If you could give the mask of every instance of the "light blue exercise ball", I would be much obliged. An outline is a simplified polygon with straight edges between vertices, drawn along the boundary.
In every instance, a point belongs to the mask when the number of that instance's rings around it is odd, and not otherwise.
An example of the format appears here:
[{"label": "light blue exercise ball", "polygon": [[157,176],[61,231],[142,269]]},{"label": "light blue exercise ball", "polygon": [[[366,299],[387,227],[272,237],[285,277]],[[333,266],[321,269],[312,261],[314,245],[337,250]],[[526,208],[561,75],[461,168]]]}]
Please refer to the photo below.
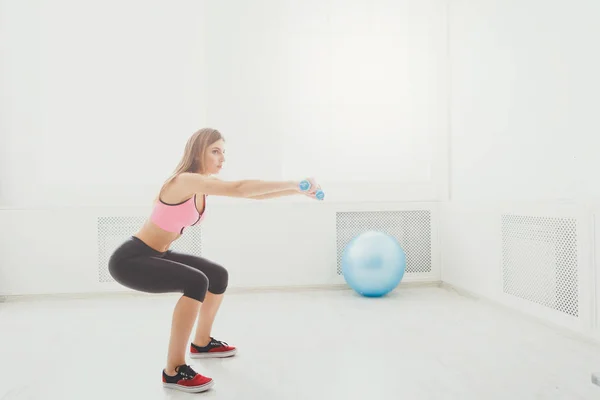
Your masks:
[{"label": "light blue exercise ball", "polygon": [[381,297],[393,290],[402,280],[406,266],[406,254],[396,239],[388,234],[377,231],[366,231],[353,238],[345,248],[341,259],[343,276],[348,285],[358,293],[367,297]]}]

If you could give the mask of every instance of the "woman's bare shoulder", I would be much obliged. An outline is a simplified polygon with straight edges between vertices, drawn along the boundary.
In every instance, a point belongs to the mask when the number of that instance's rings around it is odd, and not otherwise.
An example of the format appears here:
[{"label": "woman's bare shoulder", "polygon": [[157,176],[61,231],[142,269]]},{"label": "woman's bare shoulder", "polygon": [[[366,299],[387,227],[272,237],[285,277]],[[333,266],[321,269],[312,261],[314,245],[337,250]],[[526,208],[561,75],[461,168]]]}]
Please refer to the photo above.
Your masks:
[{"label": "woman's bare shoulder", "polygon": [[181,173],[174,176],[164,183],[160,190],[159,195],[160,199],[167,203],[171,203],[175,204],[185,200],[193,196],[195,192],[193,189],[193,183],[196,178],[198,180],[199,174],[184,172],[186,173]]},{"label": "woman's bare shoulder", "polygon": [[196,173],[181,173],[173,180],[175,181],[174,185],[178,186],[182,192],[194,194],[217,195],[222,196],[241,197],[239,190],[239,182],[230,182],[224,181],[216,177],[203,175]]},{"label": "woman's bare shoulder", "polygon": [[197,173],[189,172],[183,172],[174,177],[172,181],[175,185],[186,185],[184,186],[201,184],[203,182],[209,181],[220,180],[217,178],[212,176],[208,176]]}]

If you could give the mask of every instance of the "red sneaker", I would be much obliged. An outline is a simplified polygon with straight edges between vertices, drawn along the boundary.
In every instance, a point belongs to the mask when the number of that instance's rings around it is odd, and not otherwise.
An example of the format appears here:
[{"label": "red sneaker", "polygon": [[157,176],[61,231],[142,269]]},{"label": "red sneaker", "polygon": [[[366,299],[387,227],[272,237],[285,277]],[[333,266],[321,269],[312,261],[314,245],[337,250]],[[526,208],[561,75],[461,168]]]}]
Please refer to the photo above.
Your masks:
[{"label": "red sneaker", "polygon": [[229,357],[234,355],[238,350],[234,347],[229,345],[225,342],[220,341],[215,339],[211,337],[210,341],[207,346],[202,347],[198,346],[191,342],[190,349],[190,358],[216,358]]},{"label": "red sneaker", "polygon": [[162,374],[162,381],[165,388],[175,389],[187,392],[194,393],[206,391],[214,385],[214,381],[210,378],[201,375],[196,372],[188,365],[181,365],[175,368],[177,374],[174,376],[167,375],[164,368]]}]

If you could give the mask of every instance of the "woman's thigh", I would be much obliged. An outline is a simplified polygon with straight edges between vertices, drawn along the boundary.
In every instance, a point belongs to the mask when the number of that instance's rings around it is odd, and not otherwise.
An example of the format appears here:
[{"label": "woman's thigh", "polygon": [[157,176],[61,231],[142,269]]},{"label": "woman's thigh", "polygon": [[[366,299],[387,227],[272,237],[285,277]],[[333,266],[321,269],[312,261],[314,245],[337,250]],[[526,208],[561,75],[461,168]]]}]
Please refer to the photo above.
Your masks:
[{"label": "woman's thigh", "polygon": [[220,294],[224,293],[228,285],[228,271],[220,265],[205,258],[190,254],[170,250],[166,252],[164,257],[165,259],[185,264],[203,273],[208,279],[208,292],[215,294]]},{"label": "woman's thigh", "polygon": [[161,293],[178,292],[202,302],[208,289],[208,277],[201,271],[189,265],[162,257],[138,257],[138,258],[113,259],[109,265],[109,270],[114,279],[121,284],[135,290],[151,293]]}]

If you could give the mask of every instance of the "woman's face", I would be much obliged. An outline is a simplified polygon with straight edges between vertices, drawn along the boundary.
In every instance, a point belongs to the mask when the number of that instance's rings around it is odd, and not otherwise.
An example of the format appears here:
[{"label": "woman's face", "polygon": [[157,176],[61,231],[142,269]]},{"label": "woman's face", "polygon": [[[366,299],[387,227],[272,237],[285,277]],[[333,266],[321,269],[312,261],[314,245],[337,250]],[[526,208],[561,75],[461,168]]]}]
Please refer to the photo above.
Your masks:
[{"label": "woman's face", "polygon": [[216,142],[212,144],[207,147],[206,152],[204,156],[204,163],[207,174],[213,175],[218,174],[221,170],[225,161],[225,155],[224,157],[225,149],[225,142],[221,139]]}]

